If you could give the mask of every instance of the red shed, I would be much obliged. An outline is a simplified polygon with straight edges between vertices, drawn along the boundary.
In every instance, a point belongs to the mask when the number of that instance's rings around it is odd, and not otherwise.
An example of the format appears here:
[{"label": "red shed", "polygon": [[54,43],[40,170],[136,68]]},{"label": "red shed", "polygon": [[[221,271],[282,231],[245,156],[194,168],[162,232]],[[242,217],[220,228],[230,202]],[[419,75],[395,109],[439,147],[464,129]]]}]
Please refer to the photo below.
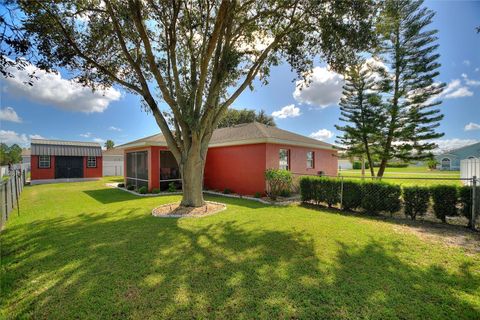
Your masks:
[{"label": "red shed", "polygon": [[[320,174],[333,175],[337,174],[338,163],[337,152],[333,145],[278,128],[255,122],[215,130],[209,145],[205,167],[204,178],[204,184],[205,188],[220,190],[229,189],[239,194],[252,195],[258,192],[263,193],[266,187],[264,177],[265,170],[269,168],[283,168],[289,170],[294,174],[301,175],[307,174],[316,175]],[[181,179],[176,161],[171,153],[162,134],[157,134],[119,146],[125,150],[125,183],[137,186],[147,186],[149,190],[156,188],[165,190],[170,182],[181,183]]]},{"label": "red shed", "polygon": [[78,179],[97,178],[102,177],[102,152],[100,144],[91,142],[64,141],[39,139],[32,139],[31,144],[31,183],[46,182],[49,180],[55,180],[67,181],[73,179]]}]

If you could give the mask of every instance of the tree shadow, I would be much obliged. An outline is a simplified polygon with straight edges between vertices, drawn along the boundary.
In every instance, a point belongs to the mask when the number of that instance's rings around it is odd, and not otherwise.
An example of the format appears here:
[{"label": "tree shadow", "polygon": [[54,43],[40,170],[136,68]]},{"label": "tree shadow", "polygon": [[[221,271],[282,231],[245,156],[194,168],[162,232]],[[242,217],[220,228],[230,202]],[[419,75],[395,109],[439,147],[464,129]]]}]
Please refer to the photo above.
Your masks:
[{"label": "tree shadow", "polygon": [[[4,314],[14,318],[34,317],[39,318],[249,318],[382,318],[393,317],[414,318],[429,314],[441,318],[467,318],[480,315],[474,305],[461,298],[462,294],[472,295],[479,290],[479,275],[466,265],[459,274],[451,274],[437,266],[416,269],[395,254],[408,249],[399,246],[394,248],[374,241],[365,246],[354,247],[339,243],[335,261],[323,258],[310,235],[292,230],[284,231],[244,225],[234,220],[182,219],[159,219],[142,213],[141,207],[96,214],[85,213],[71,218],[59,218],[40,220],[30,224],[13,225],[2,234],[2,242]],[[415,301],[410,305],[404,305],[409,300]]]},{"label": "tree shadow", "polygon": [[108,204],[118,202],[134,200],[139,199],[140,197],[124,191],[111,188],[106,188],[102,189],[84,190],[83,192],[97,201],[103,204]]}]

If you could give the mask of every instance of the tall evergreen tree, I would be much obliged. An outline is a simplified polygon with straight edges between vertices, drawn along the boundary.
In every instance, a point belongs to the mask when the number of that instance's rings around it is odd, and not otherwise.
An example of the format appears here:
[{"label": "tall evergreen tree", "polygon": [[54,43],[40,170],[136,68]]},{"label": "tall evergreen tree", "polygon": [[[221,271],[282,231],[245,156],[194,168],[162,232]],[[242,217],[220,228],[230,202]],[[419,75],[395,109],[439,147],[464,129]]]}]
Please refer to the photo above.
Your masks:
[{"label": "tall evergreen tree", "polygon": [[367,64],[362,61],[358,61],[350,67],[345,75],[345,84],[343,88],[343,95],[339,103],[341,112],[340,120],[346,123],[343,125],[336,125],[336,129],[344,133],[338,137],[336,142],[342,145],[346,146],[346,154],[351,157],[366,157],[368,162],[371,175],[374,176],[373,158],[376,147],[375,145],[378,140],[379,130],[382,126],[383,119],[381,109],[381,97],[376,92],[378,86],[376,82],[374,73],[371,65]]},{"label": "tall evergreen tree", "polygon": [[388,119],[382,135],[382,147],[379,154],[380,164],[377,175],[382,177],[388,161],[394,158],[406,161],[423,159],[431,157],[431,152],[437,146],[431,141],[444,135],[436,131],[443,116],[436,107],[442,102],[436,98],[442,91],[446,84],[435,82],[435,78],[439,75],[439,68],[437,48],[437,30],[428,28],[435,14],[432,10],[422,6],[423,0],[388,0],[384,2],[377,27],[379,38],[379,45],[378,54],[386,66],[384,80],[384,96],[386,100],[385,114]]}]

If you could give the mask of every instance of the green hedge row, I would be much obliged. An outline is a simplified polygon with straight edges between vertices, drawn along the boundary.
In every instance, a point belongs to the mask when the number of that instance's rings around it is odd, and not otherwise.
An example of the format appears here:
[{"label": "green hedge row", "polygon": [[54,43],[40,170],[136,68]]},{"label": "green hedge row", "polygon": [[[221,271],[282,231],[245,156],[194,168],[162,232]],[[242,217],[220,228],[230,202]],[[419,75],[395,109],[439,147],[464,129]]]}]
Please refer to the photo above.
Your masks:
[{"label": "green hedge row", "polygon": [[[448,185],[420,186],[401,186],[379,181],[362,181],[344,180],[342,189],[342,181],[338,179],[325,177],[302,177],[300,181],[300,191],[303,202],[325,203],[330,207],[342,203],[343,209],[348,210],[360,209],[373,213],[385,212],[392,213],[399,211],[403,203],[405,214],[413,220],[418,216],[424,215],[428,210],[430,203],[437,218],[445,222],[447,216],[454,216],[458,214],[458,208],[460,207],[460,213],[469,219],[471,225],[472,188],[468,186],[457,187]],[[480,186],[477,191],[480,192]]]}]

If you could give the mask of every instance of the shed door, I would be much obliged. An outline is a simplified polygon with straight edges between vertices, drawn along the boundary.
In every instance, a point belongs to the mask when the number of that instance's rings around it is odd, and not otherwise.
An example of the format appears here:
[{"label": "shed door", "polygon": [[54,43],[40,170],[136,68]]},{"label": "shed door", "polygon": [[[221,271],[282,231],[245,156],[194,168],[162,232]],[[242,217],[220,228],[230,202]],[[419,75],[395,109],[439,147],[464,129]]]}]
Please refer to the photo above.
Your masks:
[{"label": "shed door", "polygon": [[83,157],[65,156],[55,156],[55,179],[64,178],[83,178]]}]

